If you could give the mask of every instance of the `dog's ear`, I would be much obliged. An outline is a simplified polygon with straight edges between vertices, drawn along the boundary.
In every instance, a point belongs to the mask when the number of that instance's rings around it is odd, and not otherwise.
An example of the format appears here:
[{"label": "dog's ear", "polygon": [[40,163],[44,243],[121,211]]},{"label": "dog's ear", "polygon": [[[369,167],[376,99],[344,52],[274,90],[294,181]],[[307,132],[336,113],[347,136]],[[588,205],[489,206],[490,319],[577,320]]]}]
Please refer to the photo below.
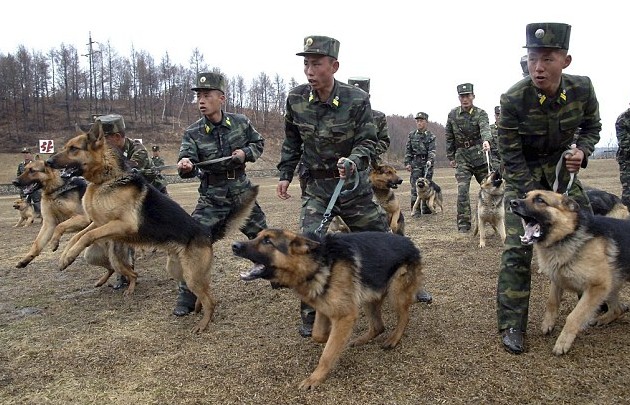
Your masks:
[{"label": "dog's ear", "polygon": [[91,126],[90,130],[87,134],[88,140],[90,143],[94,144],[100,141],[100,142],[104,142],[105,141],[104,136],[104,134],[101,121],[97,119],[93,125]]},{"label": "dog's ear", "polygon": [[303,255],[307,254],[319,246],[319,243],[315,241],[301,236],[298,236],[292,240],[290,244],[290,249],[291,253]]},{"label": "dog's ear", "polygon": [[572,198],[568,196],[564,195],[562,197],[562,205],[572,212],[578,212],[580,208],[579,204]]}]

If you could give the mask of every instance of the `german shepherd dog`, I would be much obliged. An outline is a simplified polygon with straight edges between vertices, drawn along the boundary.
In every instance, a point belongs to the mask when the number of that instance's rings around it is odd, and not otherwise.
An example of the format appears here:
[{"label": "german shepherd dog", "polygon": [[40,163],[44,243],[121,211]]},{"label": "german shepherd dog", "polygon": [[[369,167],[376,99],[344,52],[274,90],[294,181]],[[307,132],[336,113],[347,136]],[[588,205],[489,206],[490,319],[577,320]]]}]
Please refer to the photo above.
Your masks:
[{"label": "german shepherd dog", "polygon": [[437,210],[438,206],[443,213],[443,200],[441,188],[437,183],[425,177],[421,177],[416,180],[415,186],[417,194],[417,198],[412,208],[412,215],[420,214],[421,212],[422,204],[426,205],[433,214],[437,214]]},{"label": "german shepherd dog", "polygon": [[[167,268],[176,280],[185,280],[191,291],[198,297],[195,309],[198,313],[203,305],[204,316],[192,330],[199,333],[207,328],[211,320],[216,302],[210,290],[210,274],[213,257],[213,242],[223,237],[228,230],[240,227],[250,214],[258,192],[258,186],[254,187],[243,195],[242,204],[235,208],[225,222],[223,229],[210,237],[209,232],[172,199],[148,184],[140,174],[125,172],[122,156],[107,145],[100,120],[97,120],[88,133],[82,133],[69,140],[61,151],[48,159],[47,164],[54,168],[65,168],[83,176],[89,183],[83,199],[83,204],[92,223],[73,237],[61,256],[59,266],[61,270],[67,268],[86,247],[99,240],[115,240],[134,246],[154,246],[168,253]],[[138,276],[129,265],[119,260],[114,267],[130,281],[125,295],[133,294]]]},{"label": "german shepherd dog", "polygon": [[396,169],[390,165],[384,164],[372,167],[369,175],[375,199],[380,206],[384,209],[387,214],[389,225],[393,233],[404,235],[404,218],[401,210],[399,201],[394,192],[403,181],[398,175]]},{"label": "german shepherd dog", "polygon": [[312,374],[301,382],[300,388],[308,390],[321,384],[334,366],[348,342],[362,306],[369,319],[369,330],[354,340],[349,345],[361,345],[381,334],[385,330],[381,314],[381,308],[384,298],[388,296],[397,314],[398,321],[395,329],[382,344],[383,349],[391,349],[398,344],[408,323],[410,306],[416,301],[415,296],[423,281],[421,252],[410,239],[393,233],[371,232],[326,234],[321,238],[314,234],[301,235],[285,230],[270,229],[261,231],[255,239],[243,242],[236,242],[231,246],[235,255],[248,259],[254,263],[251,270],[241,273],[241,279],[247,281],[262,278],[294,290],[301,300],[317,310],[312,337],[317,342],[326,344],[318,365]]},{"label": "german shepherd dog", "polygon": [[602,215],[620,219],[630,219],[630,214],[627,207],[623,203],[619,197],[611,193],[599,189],[587,188],[585,191],[590,201],[593,211],[595,215]]},{"label": "german shepherd dog", "polygon": [[[595,325],[605,325],[621,317],[628,309],[619,302],[619,292],[623,285],[623,281],[630,281],[630,225],[629,221],[591,214],[587,211],[581,210],[576,201],[567,196],[548,191],[534,190],[527,193],[524,199],[515,199],[510,202],[511,211],[523,219],[525,232],[521,239],[524,244],[533,244],[540,271],[551,279],[551,287],[542,324],[542,332],[547,335],[553,330],[558,316],[562,294],[565,289],[577,292],[581,296],[576,306],[567,317],[565,325],[556,342],[552,352],[557,356],[567,353],[580,330],[586,327],[589,323]],[[599,306],[606,301],[608,306],[608,311],[596,317]]]},{"label": "german shepherd dog", "polygon": [[479,234],[479,247],[482,248],[486,246],[486,237],[485,224],[491,225],[496,234],[500,236],[502,243],[504,243],[506,238],[505,223],[505,210],[504,205],[505,183],[499,171],[495,170],[485,176],[480,185],[477,202],[477,214],[473,223],[473,236]]},{"label": "german shepherd dog", "polygon": [[84,210],[81,201],[88,183],[83,179],[77,177],[67,178],[62,177],[60,172],[48,166],[41,160],[33,160],[26,165],[24,172],[13,181],[14,186],[27,187],[29,191],[42,190],[41,204],[42,226],[38,234],[26,256],[20,260],[16,266],[18,268],[24,268],[36,257],[40,254],[44,247],[50,242],[53,252],[57,250],[61,238],[64,233],[80,231],[90,224],[90,220]]},{"label": "german shepherd dog", "polygon": [[31,203],[30,203],[24,199],[20,198],[13,201],[13,208],[17,210],[20,216],[17,222],[13,227],[25,227],[29,226],[33,224],[35,219],[42,219],[40,214],[36,213]]}]

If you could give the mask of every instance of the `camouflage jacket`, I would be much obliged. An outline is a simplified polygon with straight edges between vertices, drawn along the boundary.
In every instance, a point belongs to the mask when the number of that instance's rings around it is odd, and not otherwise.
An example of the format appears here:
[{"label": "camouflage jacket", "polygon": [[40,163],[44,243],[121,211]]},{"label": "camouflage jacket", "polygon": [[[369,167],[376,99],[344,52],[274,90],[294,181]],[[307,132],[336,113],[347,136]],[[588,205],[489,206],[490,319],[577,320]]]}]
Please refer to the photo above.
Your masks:
[{"label": "camouflage jacket", "polygon": [[290,91],[287,98],[285,118],[285,139],[283,143],[280,162],[277,167],[280,172],[280,180],[292,180],[295,169],[301,158],[307,170],[337,170],[337,162],[340,157],[346,157],[352,160],[360,171],[367,169],[375,150],[376,139],[376,127],[373,122],[371,107],[368,94],[359,88],[336,80],[329,100],[320,100],[308,84],[300,85]]},{"label": "camouflage jacket", "polygon": [[[507,185],[521,194],[536,188],[549,188],[556,181],[555,168],[563,153],[574,141],[586,156],[581,166],[586,168],[587,160],[600,138],[601,126],[598,103],[591,81],[588,77],[563,74],[557,96],[552,98],[545,97],[532,83],[529,77],[522,79],[501,96],[501,112],[498,133],[499,150],[504,166]],[[567,184],[569,176],[565,169],[561,172],[563,184]]]},{"label": "camouflage jacket", "polygon": [[[245,153],[245,162],[240,162],[229,160],[203,167],[202,170],[209,173],[224,173],[230,170],[245,169],[246,162],[254,162],[263,154],[264,140],[254,127],[246,116],[222,111],[222,120],[216,127],[204,116],[190,126],[185,130],[180,148],[178,161],[184,158],[188,158],[194,163],[230,156],[235,150],[240,149]],[[181,178],[192,178],[197,174],[194,170],[187,173],[179,173]]]},{"label": "camouflage jacket", "polygon": [[617,159],[621,162],[630,160],[630,109],[628,109],[619,116],[616,121],[615,126],[618,143]]},{"label": "camouflage jacket", "polygon": [[167,184],[164,178],[152,169],[153,165],[146,149],[140,141],[126,138],[121,152],[124,158],[125,165],[127,170],[133,169],[137,169],[147,181],[158,189],[161,189]]},{"label": "camouflage jacket", "polygon": [[165,162],[163,158],[159,156],[153,156],[152,158],[151,156],[151,161],[153,165],[153,166],[158,167],[164,166],[165,164]]},{"label": "camouflage jacket", "polygon": [[404,166],[410,165],[415,168],[423,167],[429,160],[433,166],[435,162],[436,152],[436,137],[431,131],[427,130],[421,133],[417,130],[408,133],[408,139],[406,143],[406,150],[404,160]]},{"label": "camouflage jacket", "polygon": [[23,161],[19,163],[17,169],[17,176],[15,177],[19,176],[25,171],[25,167],[28,162]]},{"label": "camouflage jacket", "polygon": [[372,110],[373,120],[376,127],[377,139],[375,146],[375,153],[372,159],[372,164],[380,163],[381,159],[380,156],[388,150],[390,143],[390,139],[388,131],[386,116],[383,112],[376,110]]},{"label": "camouflage jacket", "polygon": [[[449,161],[466,162],[473,166],[479,166],[485,164],[485,157],[482,151],[482,142],[485,141],[491,142],[491,135],[488,116],[484,110],[477,107],[473,106],[469,112],[464,111],[461,107],[456,107],[449,112],[445,130],[446,142],[446,154]],[[471,145],[467,147],[463,144]]]}]

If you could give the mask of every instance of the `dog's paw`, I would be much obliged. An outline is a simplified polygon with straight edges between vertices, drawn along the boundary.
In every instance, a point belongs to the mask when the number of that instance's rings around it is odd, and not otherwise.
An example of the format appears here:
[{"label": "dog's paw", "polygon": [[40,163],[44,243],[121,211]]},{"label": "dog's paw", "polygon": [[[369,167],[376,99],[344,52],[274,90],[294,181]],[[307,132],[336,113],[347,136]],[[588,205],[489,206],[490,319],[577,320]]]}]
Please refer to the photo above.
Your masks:
[{"label": "dog's paw", "polygon": [[486,246],[486,245],[485,241],[480,241],[479,244],[479,248],[485,248]]},{"label": "dog's paw", "polygon": [[558,338],[553,349],[553,354],[559,356],[568,353],[576,336],[575,334],[567,333],[563,331]]},{"label": "dog's paw", "polygon": [[544,335],[546,335],[550,334],[553,330],[555,326],[555,321],[552,319],[547,319],[547,317],[545,317],[544,321],[543,321],[541,326],[541,330]]},{"label": "dog's paw", "polygon": [[29,256],[27,257],[26,257],[17,263],[16,268],[25,268],[33,259],[34,258]]},{"label": "dog's paw", "polygon": [[60,240],[59,242],[58,238],[57,240],[52,240],[51,243],[51,250],[52,252],[56,252],[59,247]]},{"label": "dog's paw", "polygon": [[320,385],[323,381],[314,377],[312,375],[302,381],[299,385],[300,390],[305,390],[305,391],[313,389]]},{"label": "dog's paw", "polygon": [[72,264],[76,258],[77,257],[72,257],[64,255],[64,256],[61,257],[59,261],[59,267],[58,267],[60,271],[64,270]]}]

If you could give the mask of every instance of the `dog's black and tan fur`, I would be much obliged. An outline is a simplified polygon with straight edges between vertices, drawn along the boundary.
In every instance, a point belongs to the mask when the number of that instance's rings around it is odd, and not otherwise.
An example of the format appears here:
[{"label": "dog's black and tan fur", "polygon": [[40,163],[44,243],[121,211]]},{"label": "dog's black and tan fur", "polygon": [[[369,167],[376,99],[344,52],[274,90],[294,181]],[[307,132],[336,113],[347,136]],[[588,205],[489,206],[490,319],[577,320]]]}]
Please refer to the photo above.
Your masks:
[{"label": "dog's black and tan fur", "polygon": [[[239,228],[250,214],[258,191],[257,185],[243,195],[242,204],[234,208],[221,231],[212,236],[179,205],[173,200],[148,184],[141,175],[124,172],[122,156],[107,146],[101,123],[97,120],[88,133],[82,133],[69,140],[61,151],[48,159],[47,164],[55,168],[67,168],[84,176],[89,183],[83,199],[83,204],[92,223],[72,238],[60,258],[60,269],[66,269],[86,247],[99,240],[113,240],[136,246],[154,246],[168,253],[167,267],[175,279],[185,280],[189,288],[197,296],[196,311],[204,308],[204,316],[192,330],[199,333],[207,328],[212,317],[216,302],[210,290],[210,273],[213,256],[212,243],[222,237],[228,229]],[[132,294],[136,284],[137,275],[132,268],[124,263],[117,263],[115,268],[128,278],[129,286],[125,293]]]},{"label": "dog's black and tan fur", "polygon": [[313,234],[303,236],[286,230],[271,229],[261,231],[256,238],[250,241],[233,243],[232,247],[234,254],[252,261],[254,265],[250,271],[240,274],[245,281],[262,278],[294,290],[302,301],[316,309],[316,317],[312,336],[315,341],[326,344],[317,367],[311,375],[300,383],[300,389],[314,388],[322,383],[336,363],[349,340],[362,306],[369,319],[369,328],[366,333],[352,341],[350,345],[361,345],[381,334],[385,329],[381,315],[381,307],[385,297],[389,297],[398,319],[397,326],[381,345],[387,349],[395,347],[399,342],[409,320],[409,310],[423,281],[421,253],[409,238],[392,233],[372,232],[326,234],[322,239]]},{"label": "dog's black and tan fur", "polygon": [[500,238],[503,244],[506,238],[505,223],[505,213],[504,202],[505,186],[504,181],[499,171],[493,171],[485,176],[480,185],[477,201],[477,213],[473,221],[473,236],[479,234],[479,247],[482,248],[486,246],[486,232],[485,225],[489,224]]},{"label": "dog's black and tan fur", "polygon": [[59,171],[45,165],[44,161],[34,160],[27,164],[23,173],[14,180],[13,184],[20,187],[27,187],[31,191],[42,189],[41,202],[42,226],[27,255],[19,261],[16,267],[21,268],[25,267],[37,256],[50,241],[53,251],[57,250],[61,238],[64,233],[80,231],[89,225],[90,221],[83,208],[81,200],[87,186],[86,181],[80,178],[62,178]]},{"label": "dog's black and tan fur", "polygon": [[[630,221],[596,215],[592,215],[587,211],[581,210],[576,201],[566,196],[549,191],[532,190],[524,198],[510,201],[511,210],[523,219],[525,234],[521,238],[523,243],[533,244],[540,271],[551,279],[551,287],[542,324],[542,332],[547,335],[553,330],[558,316],[562,293],[566,289],[578,292],[581,296],[576,306],[570,313],[553,349],[553,354],[560,355],[568,352],[579,331],[589,324],[605,325],[619,318],[628,309],[619,302],[619,292],[625,282],[630,280]],[[608,311],[596,317],[597,310],[604,301],[608,304]]]},{"label": "dog's black and tan fur", "polygon": [[590,202],[592,208],[595,215],[601,215],[621,219],[630,219],[630,214],[627,208],[619,197],[611,193],[598,189],[589,188],[585,190]]},{"label": "dog's black and tan fur", "polygon": [[443,212],[443,200],[441,188],[437,183],[425,177],[421,177],[416,180],[415,185],[417,194],[417,198],[412,208],[412,215],[420,214],[423,211],[421,210],[423,203],[433,214],[437,214],[437,209],[439,206],[440,212]]},{"label": "dog's black and tan fur", "polygon": [[13,227],[26,227],[32,225],[36,219],[42,220],[41,215],[35,212],[34,208],[31,203],[22,198],[18,198],[13,203],[13,208],[17,210],[19,214],[19,218],[17,222]]},{"label": "dog's black and tan fur", "polygon": [[380,206],[384,209],[387,214],[389,225],[393,233],[404,235],[404,218],[401,210],[399,201],[394,191],[403,181],[397,173],[396,169],[390,165],[384,164],[373,167],[370,172],[369,177],[372,187],[375,199]]}]

